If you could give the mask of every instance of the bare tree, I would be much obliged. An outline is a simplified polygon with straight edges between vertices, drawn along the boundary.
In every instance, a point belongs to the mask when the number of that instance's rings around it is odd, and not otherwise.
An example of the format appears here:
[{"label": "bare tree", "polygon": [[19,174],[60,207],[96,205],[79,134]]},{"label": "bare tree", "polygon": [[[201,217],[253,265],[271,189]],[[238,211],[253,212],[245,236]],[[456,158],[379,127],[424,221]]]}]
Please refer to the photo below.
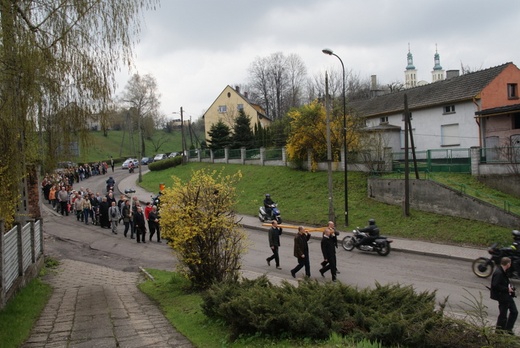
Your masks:
[{"label": "bare tree", "polygon": [[387,84],[386,83],[386,87],[390,93],[396,92],[404,90],[405,87],[403,83],[399,81],[394,81]]},{"label": "bare tree", "polygon": [[160,103],[159,99],[160,95],[157,90],[157,84],[155,78],[149,74],[142,76],[135,73],[125,87],[121,100],[127,106],[133,110],[135,117],[137,117],[138,129],[140,133],[140,153],[142,157],[146,150],[144,140],[144,136],[148,135],[150,138],[150,127],[152,134],[155,126],[155,120],[159,119],[160,116],[159,111]]},{"label": "bare tree", "polygon": [[291,54],[287,57],[280,52],[271,54],[269,57],[259,57],[252,63],[249,69],[250,79],[251,97],[253,101],[264,107],[268,115],[274,119],[278,119],[284,116],[291,107],[301,106],[303,93],[302,89],[305,85],[306,73],[306,68],[303,62],[299,56],[295,54]]}]

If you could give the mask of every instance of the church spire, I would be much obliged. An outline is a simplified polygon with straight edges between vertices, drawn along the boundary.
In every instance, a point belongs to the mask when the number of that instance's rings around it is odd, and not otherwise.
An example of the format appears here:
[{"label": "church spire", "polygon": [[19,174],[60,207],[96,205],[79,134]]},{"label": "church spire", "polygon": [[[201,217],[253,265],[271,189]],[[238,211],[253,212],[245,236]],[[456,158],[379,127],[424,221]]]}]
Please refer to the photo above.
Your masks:
[{"label": "church spire", "polygon": [[408,65],[406,66],[405,75],[405,88],[411,88],[416,86],[417,84],[417,70],[416,70],[414,65],[413,64],[413,56],[410,50],[410,44],[408,44],[408,48],[407,61]]},{"label": "church spire", "polygon": [[410,45],[408,42],[408,47],[407,62],[408,64],[406,68],[408,70],[414,70],[415,68],[415,66],[413,64],[413,56],[410,50]]},{"label": "church spire", "polygon": [[434,64],[433,70],[442,70],[442,66],[440,64],[440,56],[437,51],[437,43],[436,46],[436,52],[434,56]]},{"label": "church spire", "polygon": [[439,80],[444,80],[444,71],[441,65],[440,64],[440,55],[438,54],[437,47],[437,43],[436,45],[436,51],[434,57],[434,65],[432,73],[432,82],[441,81]]}]

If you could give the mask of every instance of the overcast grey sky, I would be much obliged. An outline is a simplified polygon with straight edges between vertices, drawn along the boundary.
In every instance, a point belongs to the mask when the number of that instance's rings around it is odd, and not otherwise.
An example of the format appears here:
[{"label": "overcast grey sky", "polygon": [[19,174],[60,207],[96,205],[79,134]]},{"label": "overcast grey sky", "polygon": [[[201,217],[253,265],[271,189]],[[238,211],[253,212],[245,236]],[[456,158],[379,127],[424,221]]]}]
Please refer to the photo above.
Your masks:
[{"label": "overcast grey sky", "polygon": [[264,57],[276,52],[299,55],[306,66],[309,77],[333,70],[341,71],[338,59],[321,53],[322,48],[330,48],[343,60],[345,67],[362,78],[377,75],[380,84],[403,80],[409,43],[419,79],[430,82],[436,45],[444,70],[460,69],[461,63],[473,69],[487,68],[509,62],[520,64],[519,24],[520,18],[520,1],[513,0],[250,0],[163,0],[157,11],[146,12],[139,44],[136,48],[135,70],[125,71],[117,76],[120,94],[132,73],[150,74],[156,78],[161,96],[161,111],[172,119],[182,106],[187,116],[199,118],[227,85],[248,84],[248,67],[258,57]]}]

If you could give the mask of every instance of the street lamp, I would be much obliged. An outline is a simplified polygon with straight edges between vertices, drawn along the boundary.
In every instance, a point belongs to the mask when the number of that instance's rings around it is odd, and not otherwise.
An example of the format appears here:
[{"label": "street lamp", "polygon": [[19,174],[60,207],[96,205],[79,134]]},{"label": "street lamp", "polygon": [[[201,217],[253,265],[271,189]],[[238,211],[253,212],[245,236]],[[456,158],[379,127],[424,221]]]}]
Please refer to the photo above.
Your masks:
[{"label": "street lamp", "polygon": [[345,226],[348,226],[348,187],[347,164],[347,133],[346,110],[346,103],[345,80],[345,69],[344,64],[340,57],[334,53],[331,49],[322,49],[323,54],[332,55],[338,58],[342,66],[343,78],[342,84],[343,102],[343,123],[344,155],[344,184],[345,206]]}]

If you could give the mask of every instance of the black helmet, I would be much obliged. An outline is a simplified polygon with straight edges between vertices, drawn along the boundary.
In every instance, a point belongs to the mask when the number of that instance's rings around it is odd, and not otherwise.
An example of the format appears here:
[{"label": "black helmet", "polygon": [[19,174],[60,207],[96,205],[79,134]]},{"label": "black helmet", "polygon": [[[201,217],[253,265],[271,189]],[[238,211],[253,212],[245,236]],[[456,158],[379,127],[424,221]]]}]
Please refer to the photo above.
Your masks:
[{"label": "black helmet", "polygon": [[371,225],[375,225],[376,224],[375,219],[372,218],[368,220],[370,226]]},{"label": "black helmet", "polygon": [[270,194],[266,193],[268,194],[265,194],[266,199],[267,198],[270,198]]}]

